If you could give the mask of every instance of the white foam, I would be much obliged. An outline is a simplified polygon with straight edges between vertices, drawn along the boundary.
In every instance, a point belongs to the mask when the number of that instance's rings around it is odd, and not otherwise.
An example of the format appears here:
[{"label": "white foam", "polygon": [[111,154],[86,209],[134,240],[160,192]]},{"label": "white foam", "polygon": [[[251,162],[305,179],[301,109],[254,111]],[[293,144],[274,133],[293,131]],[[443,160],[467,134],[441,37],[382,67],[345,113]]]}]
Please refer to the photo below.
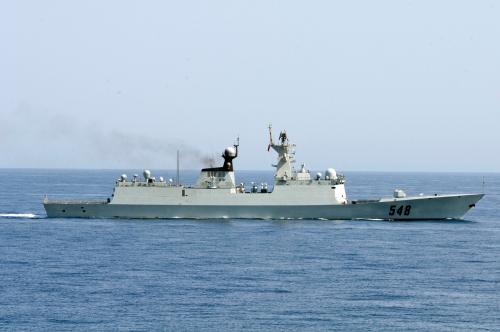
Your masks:
[{"label": "white foam", "polygon": [[0,218],[34,218],[38,217],[34,214],[30,213],[0,213]]}]

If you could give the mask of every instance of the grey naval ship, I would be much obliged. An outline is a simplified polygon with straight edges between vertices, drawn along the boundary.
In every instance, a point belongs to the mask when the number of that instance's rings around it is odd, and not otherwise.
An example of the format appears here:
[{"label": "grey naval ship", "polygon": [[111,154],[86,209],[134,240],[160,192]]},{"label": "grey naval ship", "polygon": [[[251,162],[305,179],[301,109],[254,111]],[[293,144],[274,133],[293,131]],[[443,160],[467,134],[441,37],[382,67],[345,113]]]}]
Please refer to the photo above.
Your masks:
[{"label": "grey naval ship", "polygon": [[117,180],[111,198],[103,201],[88,201],[50,200],[46,196],[43,203],[48,217],[67,218],[185,218],[205,219],[218,218],[277,219],[323,219],[350,220],[354,219],[399,220],[461,219],[485,194],[455,194],[406,196],[403,190],[395,189],[392,196],[383,198],[368,200],[348,200],[346,193],[344,176],[329,167],[324,174],[318,173],[312,176],[303,164],[297,171],[293,166],[296,145],[290,143],[285,131],[280,132],[278,142],[274,142],[270,125],[268,149],[272,149],[278,154],[275,166],[274,185],[268,190],[267,184],[253,185],[246,187],[244,183],[236,184],[233,166],[234,159],[238,156],[239,142],[225,149],[222,155],[224,161],[221,167],[203,168],[195,184],[191,186],[185,186],[171,180],[166,182],[161,176],[158,180],[148,170],[144,171],[142,180],[137,174],[130,181],[125,174]]}]

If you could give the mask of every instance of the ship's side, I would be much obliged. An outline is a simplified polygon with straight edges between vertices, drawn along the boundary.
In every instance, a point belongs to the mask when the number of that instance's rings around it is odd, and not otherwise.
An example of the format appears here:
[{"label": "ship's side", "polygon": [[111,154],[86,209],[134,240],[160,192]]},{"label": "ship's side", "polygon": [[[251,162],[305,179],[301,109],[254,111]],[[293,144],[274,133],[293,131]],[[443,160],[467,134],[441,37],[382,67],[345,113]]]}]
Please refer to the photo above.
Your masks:
[{"label": "ship's side", "polygon": [[[136,192],[131,195],[117,195],[121,198],[115,202],[85,202],[81,201],[71,202],[46,201],[44,205],[49,217],[112,218],[194,218],[198,219],[219,218],[282,219],[376,219],[409,220],[444,219],[459,219],[482,198],[484,194],[446,195],[409,197],[401,199],[391,198],[367,201],[347,201],[342,204],[335,203],[332,198],[328,203],[327,196],[305,190],[300,195],[295,191],[276,193],[246,193],[236,194],[221,190],[207,190],[174,187],[165,189],[160,195],[160,190],[143,191],[141,195]],[[321,200],[322,195],[325,199]]]}]

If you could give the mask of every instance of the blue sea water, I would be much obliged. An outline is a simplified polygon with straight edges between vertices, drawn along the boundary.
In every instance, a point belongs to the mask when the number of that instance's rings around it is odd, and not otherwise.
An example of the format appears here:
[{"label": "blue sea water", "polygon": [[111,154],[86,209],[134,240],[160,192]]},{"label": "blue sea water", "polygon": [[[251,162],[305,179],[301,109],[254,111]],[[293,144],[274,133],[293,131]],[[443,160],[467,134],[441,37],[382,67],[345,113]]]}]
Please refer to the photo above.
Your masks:
[{"label": "blue sea water", "polygon": [[[123,171],[65,170],[0,170],[0,330],[102,330],[227,331],[242,330],[275,331],[335,330],[350,331],[500,331],[500,174],[450,173],[346,173],[348,195],[352,198],[366,198],[390,195],[395,187],[404,189],[410,194],[426,193],[481,192],[484,176],[486,197],[461,221],[405,222],[292,220],[280,221],[245,220],[111,220],[47,219],[41,203],[45,194],[52,198],[105,198],[110,195],[114,181]],[[237,181],[271,181],[272,174],[267,172],[242,172]],[[183,172],[183,183],[193,183],[196,172]],[[162,172],[171,177],[174,172]]]}]

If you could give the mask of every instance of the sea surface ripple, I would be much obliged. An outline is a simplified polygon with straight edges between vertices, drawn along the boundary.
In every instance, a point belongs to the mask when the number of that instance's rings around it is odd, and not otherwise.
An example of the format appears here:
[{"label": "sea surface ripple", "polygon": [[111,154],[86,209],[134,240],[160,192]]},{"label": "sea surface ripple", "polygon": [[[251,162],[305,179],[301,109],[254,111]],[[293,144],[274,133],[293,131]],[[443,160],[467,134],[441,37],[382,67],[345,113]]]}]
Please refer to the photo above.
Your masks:
[{"label": "sea surface ripple", "polygon": [[[407,222],[292,220],[271,221],[253,220],[177,220],[48,219],[41,203],[45,194],[52,198],[105,198],[110,195],[115,178],[123,172],[130,174],[140,171],[44,170],[3,170],[0,174],[0,330],[87,331],[91,330],[150,331],[232,331],[237,330],[274,331],[338,330],[347,331],[500,331],[500,173],[346,173],[349,198],[366,198],[390,195],[396,186],[412,194],[426,193],[482,192],[484,177],[486,197],[461,221]],[[271,181],[272,174],[268,172],[241,172],[237,182]],[[183,172],[183,183],[193,183],[196,172]],[[176,172],[156,171],[158,175],[172,176]]]}]

